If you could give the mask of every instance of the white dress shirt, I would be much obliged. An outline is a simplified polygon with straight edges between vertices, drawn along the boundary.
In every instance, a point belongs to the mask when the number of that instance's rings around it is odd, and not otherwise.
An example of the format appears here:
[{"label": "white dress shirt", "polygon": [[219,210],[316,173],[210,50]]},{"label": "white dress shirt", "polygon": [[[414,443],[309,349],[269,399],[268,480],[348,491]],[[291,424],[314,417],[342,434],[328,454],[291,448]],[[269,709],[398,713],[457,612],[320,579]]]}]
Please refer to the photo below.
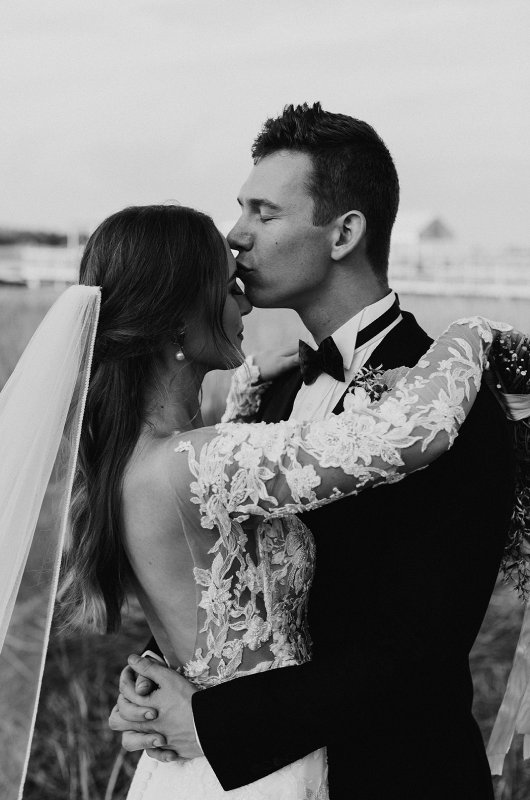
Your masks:
[{"label": "white dress shirt", "polygon": [[[296,396],[290,418],[300,421],[311,420],[322,420],[329,416],[347,389],[354,376],[365,363],[381,341],[402,319],[401,315],[362,346],[356,349],[356,342],[358,333],[389,310],[397,298],[392,289],[386,296],[365,308],[345,323],[331,335],[343,359],[345,381],[338,381],[325,373],[321,373],[312,385],[303,384]],[[312,346],[316,346],[313,341]]]}]

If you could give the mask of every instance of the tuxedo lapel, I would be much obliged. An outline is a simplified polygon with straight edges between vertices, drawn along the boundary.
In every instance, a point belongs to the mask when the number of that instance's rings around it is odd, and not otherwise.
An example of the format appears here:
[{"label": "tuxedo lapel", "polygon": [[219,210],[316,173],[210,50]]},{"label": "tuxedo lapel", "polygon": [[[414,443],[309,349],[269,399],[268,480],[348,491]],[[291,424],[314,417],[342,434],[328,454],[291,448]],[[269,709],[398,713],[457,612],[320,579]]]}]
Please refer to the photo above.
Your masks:
[{"label": "tuxedo lapel", "polygon": [[384,369],[390,369],[401,366],[413,366],[428,349],[433,340],[428,335],[419,325],[414,317],[410,312],[402,311],[402,321],[392,329],[373,352],[369,358],[366,366],[376,368],[382,365]]},{"label": "tuxedo lapel", "polygon": [[259,411],[257,415],[258,421],[271,422],[276,422],[289,419],[297,393],[302,385],[302,378],[298,367],[283,374],[275,380],[264,394],[261,402]]},{"label": "tuxedo lapel", "polygon": [[[376,368],[390,369],[401,366],[413,366],[428,349],[432,341],[425,331],[420,327],[415,318],[410,312],[402,311],[402,320],[393,328],[388,333],[373,352],[364,367],[378,369]],[[345,392],[333,410],[334,415],[342,412]]]}]

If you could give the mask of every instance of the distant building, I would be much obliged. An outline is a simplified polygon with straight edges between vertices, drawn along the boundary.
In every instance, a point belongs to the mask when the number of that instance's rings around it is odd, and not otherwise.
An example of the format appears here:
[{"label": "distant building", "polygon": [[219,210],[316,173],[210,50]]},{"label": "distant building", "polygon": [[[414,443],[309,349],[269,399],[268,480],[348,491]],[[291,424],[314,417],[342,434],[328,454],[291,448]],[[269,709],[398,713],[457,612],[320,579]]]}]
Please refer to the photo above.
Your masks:
[{"label": "distant building", "polygon": [[446,242],[453,239],[453,235],[450,229],[446,226],[444,222],[438,218],[434,218],[423,228],[419,229],[419,237],[421,241],[442,241]]},{"label": "distant building", "polygon": [[393,275],[409,278],[416,277],[426,277],[434,272],[438,279],[448,266],[455,261],[458,249],[458,242],[449,226],[440,217],[424,212],[399,212],[394,226],[391,242],[390,263]]},{"label": "distant building", "polygon": [[416,244],[422,240],[428,241],[433,239],[446,241],[454,239],[454,235],[452,231],[441,218],[429,212],[399,211],[393,228],[392,237],[392,245],[400,246]]},{"label": "distant building", "polygon": [[459,241],[448,224],[438,216],[422,212],[399,212],[392,235],[390,257],[390,275],[393,285],[402,281],[409,291],[427,291],[437,293],[480,293],[493,296],[517,296],[523,293],[527,295],[530,290],[530,248],[508,247],[496,250],[470,246]]}]

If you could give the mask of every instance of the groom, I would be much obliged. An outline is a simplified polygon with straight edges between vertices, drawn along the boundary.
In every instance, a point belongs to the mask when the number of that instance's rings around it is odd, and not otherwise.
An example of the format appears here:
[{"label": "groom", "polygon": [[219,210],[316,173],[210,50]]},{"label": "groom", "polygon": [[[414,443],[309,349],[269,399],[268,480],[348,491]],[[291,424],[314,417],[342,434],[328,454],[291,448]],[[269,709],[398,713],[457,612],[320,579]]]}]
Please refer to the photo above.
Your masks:
[{"label": "groom", "polygon": [[[513,466],[507,422],[492,395],[483,388],[452,449],[432,465],[397,484],[379,488],[303,515],[317,542],[317,565],[308,618],[314,645],[312,663],[260,673],[197,692],[180,676],[142,658],[133,668],[160,685],[157,703],[135,696],[129,669],[122,674],[120,702],[110,721],[113,728],[123,730],[126,749],[150,748],[156,738],[188,757],[199,753],[197,740],[225,790],[248,784],[323,746],[328,747],[330,796],[333,800],[387,800],[398,795],[413,800],[486,800],[494,796],[480,732],[471,714],[472,692],[468,655],[481,624],[496,579],[510,515],[513,487]],[[338,373],[319,372],[330,358],[304,358],[304,382],[298,368],[281,375],[263,397],[261,419],[319,419],[341,411],[345,390],[360,367],[414,365],[432,341],[400,304],[386,282],[390,237],[398,205],[399,187],[395,166],[385,145],[369,125],[344,115],[325,112],[317,105],[286,108],[280,118],[268,120],[253,146],[254,167],[240,193],[241,216],[229,236],[230,247],[239,251],[239,272],[251,302],[257,306],[294,308],[316,340],[328,352],[340,352]],[[146,700],[161,720],[145,721]]]}]

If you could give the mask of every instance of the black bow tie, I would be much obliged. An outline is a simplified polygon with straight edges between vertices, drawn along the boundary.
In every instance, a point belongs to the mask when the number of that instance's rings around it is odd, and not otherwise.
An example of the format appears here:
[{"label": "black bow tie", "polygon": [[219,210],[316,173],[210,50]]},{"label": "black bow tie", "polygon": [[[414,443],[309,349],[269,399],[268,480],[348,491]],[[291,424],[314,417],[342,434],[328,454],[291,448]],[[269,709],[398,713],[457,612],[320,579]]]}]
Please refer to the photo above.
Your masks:
[{"label": "black bow tie", "polygon": [[312,384],[322,372],[325,372],[338,381],[345,381],[343,361],[342,357],[332,337],[330,336],[323,340],[317,350],[315,350],[302,340],[299,341],[299,351],[300,371],[305,384]]},{"label": "black bow tie", "polygon": [[[324,339],[316,351],[301,339],[299,343],[299,349],[300,371],[305,384],[312,384],[323,371],[338,381],[345,382],[343,361],[342,357],[334,341],[331,336]],[[401,312],[397,295],[396,299],[390,308],[378,318],[358,332],[355,348],[357,349],[368,342],[399,318]]]}]

